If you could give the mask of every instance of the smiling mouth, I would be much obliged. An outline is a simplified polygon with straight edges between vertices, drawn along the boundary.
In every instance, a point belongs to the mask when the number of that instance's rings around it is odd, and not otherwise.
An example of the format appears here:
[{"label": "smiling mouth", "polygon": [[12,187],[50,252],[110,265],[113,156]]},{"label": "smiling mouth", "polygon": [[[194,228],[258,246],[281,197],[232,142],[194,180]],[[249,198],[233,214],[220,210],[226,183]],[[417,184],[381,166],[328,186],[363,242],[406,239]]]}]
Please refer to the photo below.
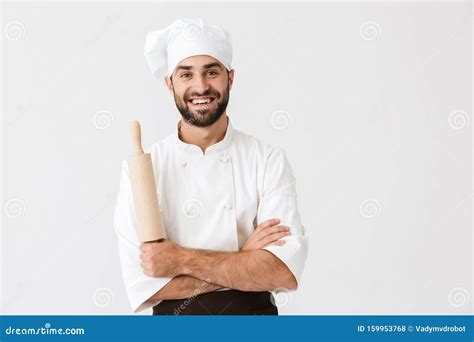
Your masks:
[{"label": "smiling mouth", "polygon": [[193,98],[187,101],[194,107],[199,108],[204,108],[210,106],[210,104],[214,102],[216,98],[212,97],[196,97],[198,98]]}]

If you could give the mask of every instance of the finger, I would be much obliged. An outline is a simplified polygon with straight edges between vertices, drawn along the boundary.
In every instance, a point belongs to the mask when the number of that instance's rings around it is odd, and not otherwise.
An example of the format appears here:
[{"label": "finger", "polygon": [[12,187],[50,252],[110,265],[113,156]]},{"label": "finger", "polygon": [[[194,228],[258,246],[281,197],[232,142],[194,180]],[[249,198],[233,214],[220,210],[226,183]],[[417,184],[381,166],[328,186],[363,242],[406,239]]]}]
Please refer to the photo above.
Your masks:
[{"label": "finger", "polygon": [[151,251],[153,246],[152,247],[153,242],[145,242],[140,245],[140,251],[145,252],[145,253]]},{"label": "finger", "polygon": [[290,232],[279,232],[281,233],[276,233],[268,235],[268,236],[258,242],[265,246],[270,243],[274,242],[286,236],[290,235]]},{"label": "finger", "polygon": [[259,240],[260,240],[269,235],[272,234],[280,232],[289,232],[290,230],[290,228],[286,226],[271,226],[273,227],[268,227],[263,229],[259,234]]},{"label": "finger", "polygon": [[[259,231],[255,231],[255,238],[257,238],[257,241],[262,239],[267,235],[273,233],[275,233],[281,229],[284,229],[289,230],[290,228],[285,226],[269,225],[265,226],[261,226],[263,227],[258,230]],[[269,230],[270,228],[270,232]]]},{"label": "finger", "polygon": [[[285,244],[287,242],[284,240],[280,240],[276,241],[272,243],[268,244],[268,246],[275,245],[280,246]],[[265,245],[264,247],[266,247]]]},{"label": "finger", "polygon": [[261,240],[255,243],[253,249],[261,249],[271,245],[283,245],[285,242],[285,240],[279,239],[281,240],[273,241],[267,243],[266,244],[264,240]]},{"label": "finger", "polygon": [[273,233],[280,232],[278,231],[285,229],[281,226],[275,226],[271,227],[263,228],[262,230],[256,231],[254,232],[249,240],[255,243],[263,239],[268,235]]},{"label": "finger", "polygon": [[150,254],[149,254],[142,252],[139,257],[142,262],[146,262],[150,260]]},{"label": "finger", "polygon": [[269,227],[271,227],[279,223],[281,219],[275,218],[274,219],[270,219],[265,221],[258,226],[252,233],[246,241],[245,244],[249,246],[250,246],[257,241],[261,240],[265,235],[265,234],[261,235],[263,230]]},{"label": "finger", "polygon": [[154,241],[148,241],[150,242],[145,242],[141,243],[140,248],[141,251],[146,252],[152,251],[155,244],[158,244],[158,242]]},{"label": "finger", "polygon": [[256,230],[259,230],[264,229],[264,228],[273,226],[279,223],[280,223],[280,219],[276,218],[272,218],[274,219],[270,219],[263,222],[257,226]]},{"label": "finger", "polygon": [[258,241],[262,240],[263,239],[268,235],[280,232],[289,232],[290,230],[290,228],[286,226],[271,226],[273,227],[268,227],[264,229],[257,233],[256,232],[255,240]]}]

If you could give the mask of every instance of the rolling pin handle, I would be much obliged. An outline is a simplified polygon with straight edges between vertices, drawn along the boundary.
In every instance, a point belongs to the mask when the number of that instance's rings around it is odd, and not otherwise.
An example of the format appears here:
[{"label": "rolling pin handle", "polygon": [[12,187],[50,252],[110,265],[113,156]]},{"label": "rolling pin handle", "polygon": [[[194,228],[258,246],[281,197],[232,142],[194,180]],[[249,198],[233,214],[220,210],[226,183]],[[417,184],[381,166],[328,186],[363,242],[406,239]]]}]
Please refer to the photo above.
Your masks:
[{"label": "rolling pin handle", "polygon": [[132,141],[135,149],[135,153],[136,155],[140,155],[144,154],[144,153],[141,142],[141,130],[140,125],[138,121],[135,120],[131,122],[130,127],[130,132],[132,137]]}]

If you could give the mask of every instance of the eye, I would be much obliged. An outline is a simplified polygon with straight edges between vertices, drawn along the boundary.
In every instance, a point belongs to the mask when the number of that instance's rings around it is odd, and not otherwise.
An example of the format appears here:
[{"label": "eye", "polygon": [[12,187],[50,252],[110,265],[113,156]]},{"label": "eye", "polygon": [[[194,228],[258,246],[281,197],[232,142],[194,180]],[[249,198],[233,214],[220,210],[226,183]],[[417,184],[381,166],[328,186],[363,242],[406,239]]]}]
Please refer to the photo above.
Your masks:
[{"label": "eye", "polygon": [[207,75],[212,76],[214,76],[218,74],[218,73],[212,70],[210,71],[209,72],[208,70]]},{"label": "eye", "polygon": [[180,78],[186,78],[191,76],[191,74],[189,73],[184,73],[180,75]]}]

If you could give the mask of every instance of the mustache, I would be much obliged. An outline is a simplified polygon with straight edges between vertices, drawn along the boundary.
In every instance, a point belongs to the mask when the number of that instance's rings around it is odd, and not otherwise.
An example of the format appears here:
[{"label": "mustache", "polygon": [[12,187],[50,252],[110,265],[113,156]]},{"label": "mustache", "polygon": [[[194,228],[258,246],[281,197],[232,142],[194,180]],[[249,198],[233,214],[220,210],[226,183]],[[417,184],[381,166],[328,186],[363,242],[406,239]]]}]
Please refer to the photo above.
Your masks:
[{"label": "mustache", "polygon": [[220,94],[220,93],[214,90],[207,90],[201,94],[196,92],[194,92],[184,97],[186,98],[184,98],[187,102],[190,98],[197,97],[213,97],[217,99],[219,99],[221,95]]}]

